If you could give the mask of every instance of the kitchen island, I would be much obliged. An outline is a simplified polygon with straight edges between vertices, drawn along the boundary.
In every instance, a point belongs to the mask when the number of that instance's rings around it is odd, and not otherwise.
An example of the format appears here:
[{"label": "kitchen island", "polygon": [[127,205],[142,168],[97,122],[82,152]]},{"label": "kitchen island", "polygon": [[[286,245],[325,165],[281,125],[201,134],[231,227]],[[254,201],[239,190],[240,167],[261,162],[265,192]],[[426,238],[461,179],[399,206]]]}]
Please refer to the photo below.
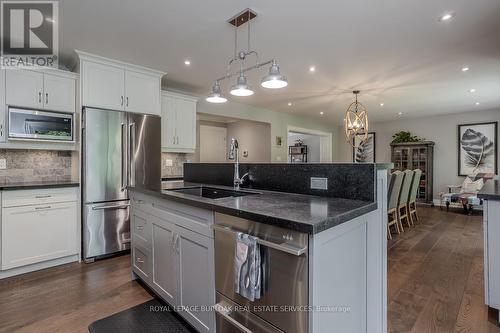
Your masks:
[{"label": "kitchen island", "polygon": [[498,311],[498,320],[500,323],[500,233],[500,180],[488,180],[477,196],[484,201],[483,221],[484,241],[484,258],[485,304]]},{"label": "kitchen island", "polygon": [[[383,166],[339,164],[321,165],[270,165],[256,164],[242,165],[243,170],[249,172],[249,179],[239,192],[226,185],[232,179],[231,164],[185,164],[184,182],[167,184],[162,191],[153,191],[135,187],[130,187],[133,272],[174,308],[200,332],[232,332],[235,328],[244,332],[330,332],[333,326],[343,332],[386,332],[386,203],[387,171]],[[235,290],[235,238],[242,234],[253,235],[259,245],[262,258],[262,293],[255,299],[245,297]]]}]

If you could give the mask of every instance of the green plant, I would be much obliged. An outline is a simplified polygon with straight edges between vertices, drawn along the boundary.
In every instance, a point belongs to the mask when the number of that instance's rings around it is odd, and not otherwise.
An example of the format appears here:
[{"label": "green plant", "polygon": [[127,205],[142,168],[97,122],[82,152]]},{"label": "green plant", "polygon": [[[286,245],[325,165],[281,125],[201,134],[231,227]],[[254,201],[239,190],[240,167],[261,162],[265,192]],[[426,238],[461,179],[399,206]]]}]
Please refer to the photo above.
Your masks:
[{"label": "green plant", "polygon": [[391,143],[400,143],[415,142],[419,142],[425,140],[425,139],[413,135],[408,131],[401,131],[397,133],[395,133],[392,137],[393,139]]}]

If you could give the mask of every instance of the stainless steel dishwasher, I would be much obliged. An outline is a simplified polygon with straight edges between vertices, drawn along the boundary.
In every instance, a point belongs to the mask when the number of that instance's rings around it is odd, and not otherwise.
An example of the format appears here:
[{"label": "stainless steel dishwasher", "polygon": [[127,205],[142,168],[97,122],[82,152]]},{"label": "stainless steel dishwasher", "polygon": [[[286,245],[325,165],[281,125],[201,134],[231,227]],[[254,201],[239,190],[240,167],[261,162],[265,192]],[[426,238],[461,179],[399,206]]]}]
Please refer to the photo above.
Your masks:
[{"label": "stainless steel dishwasher", "polygon": [[[216,220],[213,227],[215,232],[215,273],[217,297],[216,316],[217,332],[224,333],[234,332],[257,333],[277,332],[298,333],[308,332],[308,235],[303,233],[218,213],[216,213]],[[236,293],[234,289],[234,272],[236,237],[237,231],[257,237],[261,249],[263,265],[262,297],[252,302]]]}]

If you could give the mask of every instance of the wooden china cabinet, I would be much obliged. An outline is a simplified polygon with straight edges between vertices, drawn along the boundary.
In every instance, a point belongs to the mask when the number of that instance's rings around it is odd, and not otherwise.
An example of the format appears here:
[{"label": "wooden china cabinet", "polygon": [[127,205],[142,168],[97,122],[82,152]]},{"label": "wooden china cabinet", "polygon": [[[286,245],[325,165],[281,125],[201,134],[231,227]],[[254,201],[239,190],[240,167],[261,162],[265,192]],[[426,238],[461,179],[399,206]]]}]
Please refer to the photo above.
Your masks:
[{"label": "wooden china cabinet", "polygon": [[407,169],[413,170],[418,169],[422,169],[422,175],[419,188],[417,195],[417,201],[433,205],[433,168],[434,142],[430,141],[420,141],[422,142],[400,143],[391,144],[391,161],[394,165],[394,170],[398,170],[403,171]]}]

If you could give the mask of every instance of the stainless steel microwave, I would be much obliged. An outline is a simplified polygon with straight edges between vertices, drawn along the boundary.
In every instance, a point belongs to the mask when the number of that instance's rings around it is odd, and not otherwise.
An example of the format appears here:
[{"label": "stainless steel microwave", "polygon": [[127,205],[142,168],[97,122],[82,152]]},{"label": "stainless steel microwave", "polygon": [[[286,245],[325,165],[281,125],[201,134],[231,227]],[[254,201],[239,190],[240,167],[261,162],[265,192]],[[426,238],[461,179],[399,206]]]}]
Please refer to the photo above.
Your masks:
[{"label": "stainless steel microwave", "polygon": [[28,140],[53,141],[74,142],[74,114],[70,113],[49,112],[36,110],[13,108],[9,108],[8,115],[8,138],[15,140]]}]

